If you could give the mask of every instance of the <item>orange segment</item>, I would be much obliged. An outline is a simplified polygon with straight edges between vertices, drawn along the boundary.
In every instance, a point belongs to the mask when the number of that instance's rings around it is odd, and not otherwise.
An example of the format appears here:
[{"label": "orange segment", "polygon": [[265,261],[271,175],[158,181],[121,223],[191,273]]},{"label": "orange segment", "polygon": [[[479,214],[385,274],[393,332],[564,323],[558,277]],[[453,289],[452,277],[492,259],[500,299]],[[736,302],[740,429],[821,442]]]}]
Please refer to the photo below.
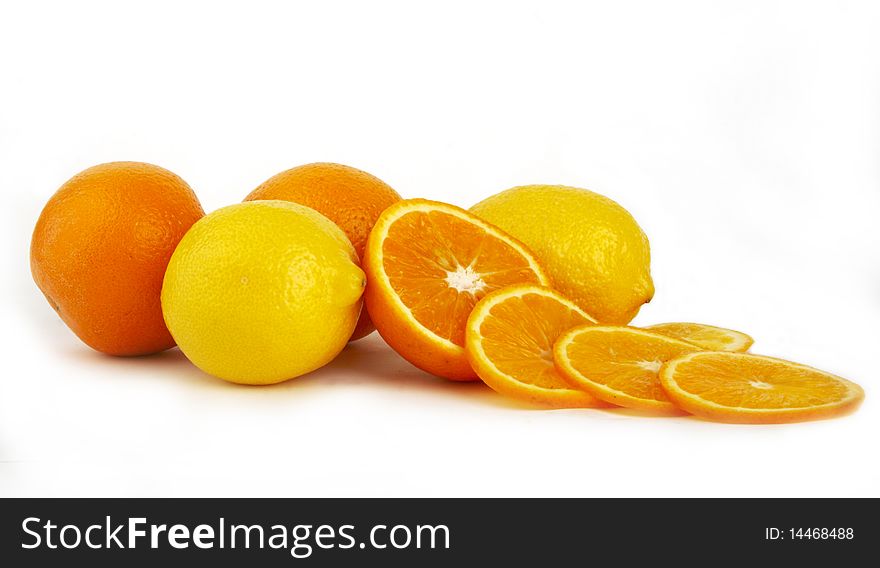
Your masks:
[{"label": "orange segment", "polygon": [[832,417],[856,409],[865,396],[860,386],[843,378],[800,364],[773,358],[748,354],[716,352],[702,352],[689,354],[670,361],[660,371],[661,384],[670,398],[682,408],[698,416],[717,421],[740,423],[784,423]]},{"label": "orange segment", "polygon": [[368,282],[365,298],[367,308],[380,334],[402,356],[425,371],[441,376],[460,380],[477,378],[465,355],[465,324],[474,305],[486,294],[510,284],[523,283],[549,284],[549,280],[532,255],[522,244],[492,225],[455,206],[421,199],[400,201],[383,212],[368,239],[364,262]]},{"label": "orange segment", "polygon": [[704,324],[683,322],[675,322],[673,323],[665,323],[648,326],[644,328],[650,331],[686,341],[707,350],[737,352],[746,352],[755,341],[746,334],[738,331]]},{"label": "orange segment", "polygon": [[616,326],[593,326],[587,325],[570,330],[555,343],[553,354],[557,369],[573,385],[590,393],[603,401],[624,407],[665,412],[680,412],[666,395],[660,384],[658,373],[664,362],[682,355],[699,351],[699,347],[686,342],[662,335],[633,328]]},{"label": "orange segment", "polygon": [[569,328],[596,321],[575,304],[552,290],[534,285],[514,285],[490,294],[478,303],[468,319],[466,337],[467,355],[472,366],[482,380],[499,393],[528,402],[554,407],[595,407],[603,404],[588,393],[572,388],[553,366],[552,348],[556,339]]}]

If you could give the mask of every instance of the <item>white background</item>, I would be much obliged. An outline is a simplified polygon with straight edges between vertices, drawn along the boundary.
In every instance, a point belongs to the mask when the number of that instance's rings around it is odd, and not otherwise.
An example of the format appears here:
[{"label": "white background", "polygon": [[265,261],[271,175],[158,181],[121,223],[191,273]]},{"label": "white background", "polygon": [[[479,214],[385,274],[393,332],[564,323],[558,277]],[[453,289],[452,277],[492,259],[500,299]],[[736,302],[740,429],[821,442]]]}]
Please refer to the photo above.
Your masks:
[{"label": "white background", "polygon": [[[450,496],[880,496],[878,347],[880,343],[880,66],[880,11],[871,2],[541,2],[209,2],[21,2],[0,4],[0,186],[2,194],[2,372],[0,376],[0,495]],[[651,239],[656,296],[633,323],[694,320],[741,329],[756,337],[754,351],[794,359],[853,379],[866,387],[867,399],[859,413],[832,421],[769,427],[720,425],[686,418],[650,418],[619,411],[540,411],[517,406],[480,385],[454,384],[420,373],[374,338],[357,344],[320,372],[271,388],[239,388],[202,374],[174,350],[150,358],[114,359],[89,351],[59,321],[30,279],[28,249],[31,231],[44,202],[68,177],[93,164],[114,160],[149,161],[173,170],[193,185],[207,211],[239,201],[260,182],[282,169],[317,160],[344,162],[374,173],[408,197],[422,196],[467,205],[512,185],[545,182],[584,186],[611,196],[633,213]]]}]

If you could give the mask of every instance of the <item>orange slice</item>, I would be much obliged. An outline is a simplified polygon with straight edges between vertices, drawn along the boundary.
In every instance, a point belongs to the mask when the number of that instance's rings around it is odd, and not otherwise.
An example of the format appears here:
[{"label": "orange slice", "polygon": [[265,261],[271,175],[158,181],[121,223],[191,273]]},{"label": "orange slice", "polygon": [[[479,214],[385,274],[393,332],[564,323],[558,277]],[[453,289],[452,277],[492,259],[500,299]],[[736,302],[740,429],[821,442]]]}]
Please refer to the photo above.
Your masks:
[{"label": "orange slice", "polygon": [[674,323],[665,323],[648,326],[644,328],[650,331],[686,341],[707,350],[737,352],[745,352],[751,347],[754,341],[751,337],[744,333],[734,330],[697,323],[676,322]]},{"label": "orange slice", "polygon": [[670,398],[682,408],[695,415],[716,421],[740,423],[784,423],[826,418],[842,414],[857,408],[865,396],[862,388],[853,382],[807,366],[778,359],[748,354],[716,352],[701,352],[686,355],[668,362],[660,371],[661,384]]},{"label": "orange slice", "polygon": [[661,388],[658,372],[665,361],[701,350],[697,346],[674,338],[634,328],[617,326],[592,326],[588,325],[573,329],[564,334],[555,344],[553,354],[557,369],[573,385],[608,403],[630,408],[671,413],[681,413]]},{"label": "orange slice", "polygon": [[477,379],[465,356],[465,327],[468,316],[478,300],[494,290],[516,283],[549,284],[549,279],[525,246],[496,227],[455,206],[421,199],[399,201],[382,213],[369,236],[363,261],[367,284],[364,297],[369,314],[379,332],[389,345],[410,362],[429,373],[456,380]]},{"label": "orange slice", "polygon": [[551,289],[533,285],[515,285],[489,294],[478,303],[468,319],[466,336],[467,356],[473,368],[482,380],[499,393],[525,401],[555,408],[604,406],[601,402],[588,393],[572,388],[553,366],[552,347],[557,338],[570,328],[596,321],[576,305]]}]

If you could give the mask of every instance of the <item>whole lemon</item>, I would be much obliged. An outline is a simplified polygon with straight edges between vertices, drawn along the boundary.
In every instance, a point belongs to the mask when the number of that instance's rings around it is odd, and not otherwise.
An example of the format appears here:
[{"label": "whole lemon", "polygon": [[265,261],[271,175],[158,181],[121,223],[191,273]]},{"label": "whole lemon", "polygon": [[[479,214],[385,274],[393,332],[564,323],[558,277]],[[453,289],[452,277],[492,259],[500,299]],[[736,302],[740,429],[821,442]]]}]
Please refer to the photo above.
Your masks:
[{"label": "whole lemon", "polygon": [[162,289],[161,301],[165,322],[183,353],[200,369],[227,381],[248,384],[272,384],[307,373],[329,363],[345,346],[358,320],[365,279],[353,246],[339,227],[313,209],[287,201],[251,201],[219,209],[195,223],[182,239],[169,262]]},{"label": "whole lemon", "polygon": [[611,199],[584,189],[558,185],[530,185],[511,188],[488,198],[470,208],[474,214],[498,226],[523,242],[531,249],[549,274],[556,288],[602,323],[626,324],[636,315],[642,305],[652,300],[654,288],[650,273],[650,251],[647,237],[630,213]]}]

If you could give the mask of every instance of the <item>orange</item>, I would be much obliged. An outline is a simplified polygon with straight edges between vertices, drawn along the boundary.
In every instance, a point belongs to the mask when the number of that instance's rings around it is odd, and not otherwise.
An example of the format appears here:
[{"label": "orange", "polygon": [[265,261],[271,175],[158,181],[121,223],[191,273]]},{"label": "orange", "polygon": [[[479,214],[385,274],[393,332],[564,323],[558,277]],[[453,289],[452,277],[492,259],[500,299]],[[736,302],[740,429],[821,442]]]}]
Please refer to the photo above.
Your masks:
[{"label": "orange", "polygon": [[657,333],[686,341],[707,350],[739,352],[745,352],[751,347],[754,341],[750,336],[738,331],[697,323],[674,322],[658,324],[645,327],[644,329]]},{"label": "orange", "polygon": [[[401,200],[401,196],[382,180],[368,173],[349,166],[333,163],[313,163],[296,167],[277,174],[259,186],[246,197],[244,201],[259,200],[282,200],[294,202],[314,209],[338,225],[353,244],[359,259],[363,259],[367,239],[372,228],[382,211],[394,203]],[[361,315],[350,340],[357,340],[371,333],[375,328],[366,309]]]},{"label": "orange", "polygon": [[160,304],[160,292],[167,264],[177,244],[192,224],[204,215],[201,205],[192,190],[180,177],[158,166],[135,162],[114,162],[94,166],[70,178],[49,200],[38,219],[31,242],[31,270],[37,285],[65,323],[83,342],[98,351],[113,355],[140,355],[158,352],[175,345],[165,325]]},{"label": "orange", "polygon": [[853,382],[807,366],[779,359],[748,354],[719,352],[699,352],[682,356],[666,363],[660,371],[660,381],[668,396],[681,408],[695,415],[712,420],[736,423],[785,423],[833,417],[853,410],[859,406],[865,396],[862,388]]},{"label": "orange", "polygon": [[593,318],[572,302],[551,289],[533,285],[514,285],[489,294],[478,303],[468,319],[466,337],[468,359],[481,379],[499,393],[530,403],[559,408],[604,406],[599,400],[587,392],[572,387],[555,368],[552,357],[552,347],[557,338],[572,327],[595,322]]},{"label": "orange", "polygon": [[379,332],[389,345],[410,362],[429,373],[455,380],[471,380],[477,378],[465,355],[465,327],[468,316],[476,302],[490,292],[508,285],[525,282],[547,284],[548,278],[529,251],[520,243],[494,226],[455,206],[422,199],[411,199],[396,203],[383,212],[369,236],[364,259],[367,286],[364,295],[367,308]]},{"label": "orange", "polygon": [[590,393],[603,401],[623,407],[672,413],[680,412],[667,396],[660,385],[658,373],[664,361],[701,350],[698,346],[662,335],[633,328],[616,326],[587,326],[571,329],[555,343],[553,354],[557,369],[573,385]]}]

